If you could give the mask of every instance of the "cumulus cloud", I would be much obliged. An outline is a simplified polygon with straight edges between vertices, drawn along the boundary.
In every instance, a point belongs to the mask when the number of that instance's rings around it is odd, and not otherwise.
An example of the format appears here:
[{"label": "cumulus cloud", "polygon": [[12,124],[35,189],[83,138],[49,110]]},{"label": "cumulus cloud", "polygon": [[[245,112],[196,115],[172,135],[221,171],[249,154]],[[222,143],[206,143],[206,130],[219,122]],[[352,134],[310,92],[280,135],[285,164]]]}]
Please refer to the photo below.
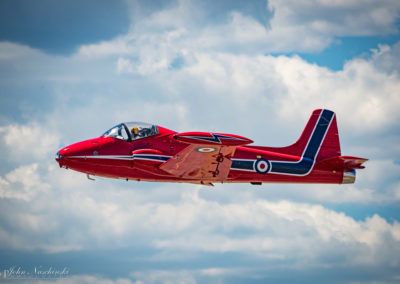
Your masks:
[{"label": "cumulus cloud", "polygon": [[[52,166],[42,178],[47,182],[40,181],[39,177],[26,175],[37,167],[35,165],[14,171],[1,180],[10,183],[17,182],[24,173],[26,181],[22,180],[19,191],[28,193],[33,189],[48,183],[45,194],[36,194],[34,198],[24,199],[17,195],[6,194],[1,201],[1,222],[13,224],[13,230],[2,229],[0,233],[2,248],[29,249],[39,249],[54,253],[73,250],[94,249],[109,247],[123,247],[131,245],[133,239],[136,246],[146,247],[158,250],[159,254],[151,258],[162,260],[166,255],[179,259],[194,253],[237,253],[256,256],[264,260],[278,259],[286,261],[288,265],[309,267],[318,263],[321,257],[334,251],[337,258],[350,265],[359,265],[370,259],[376,265],[385,265],[389,262],[396,266],[399,260],[400,226],[397,221],[389,222],[377,215],[358,221],[347,215],[320,206],[290,201],[267,201],[253,197],[246,200],[239,194],[236,200],[222,201],[211,197],[199,186],[190,186],[169,184],[152,187],[145,191],[133,188],[126,189],[137,184],[114,183],[103,180],[94,182],[88,181],[81,175],[71,172],[65,173]],[[217,188],[223,194],[229,194],[233,190],[225,187]],[[19,210],[11,215],[3,213],[18,205]],[[22,202],[29,202],[29,206],[22,206]],[[13,236],[17,231],[18,239]]]},{"label": "cumulus cloud", "polygon": [[141,9],[140,4],[134,3],[132,10],[133,24],[130,31],[127,35],[118,37],[113,41],[87,45],[81,47],[79,53],[86,56],[92,56],[136,53],[144,65],[156,65],[160,68],[169,65],[163,60],[170,60],[177,55],[178,50],[192,50],[228,52],[250,54],[270,52],[310,52],[321,51],[334,41],[335,37],[346,36],[370,36],[397,33],[396,21],[399,17],[400,7],[397,1],[353,1],[349,3],[345,1],[272,1],[260,8],[265,17],[261,20],[245,13],[248,7],[234,8],[228,6],[218,12],[222,21],[217,21],[213,15],[216,8],[206,10],[203,5],[192,1],[177,1],[169,7],[160,10],[156,10],[144,17],[140,17],[137,12]]},{"label": "cumulus cloud", "polygon": [[132,272],[132,276],[136,279],[141,279],[137,282],[150,283],[179,283],[192,284],[199,283],[196,278],[197,271],[185,270],[172,271],[164,270],[147,270],[149,271],[137,272]]},{"label": "cumulus cloud", "polygon": [[[389,62],[397,62],[396,45],[389,51],[390,47],[374,52],[372,58],[350,60],[341,71],[334,71],[308,63],[299,57],[273,56],[264,56],[249,54],[238,55],[231,51],[214,49],[211,51],[203,48],[205,44],[186,45],[182,42],[194,42],[200,35],[187,33],[182,26],[183,19],[179,16],[195,4],[188,2],[179,2],[178,6],[158,12],[136,24],[128,35],[119,37],[113,41],[82,47],[65,68],[58,76],[51,72],[51,76],[59,79],[53,84],[56,94],[57,101],[61,107],[67,98],[73,99],[78,95],[70,95],[74,92],[88,99],[80,106],[82,111],[109,106],[110,102],[101,97],[92,99],[84,91],[83,84],[77,84],[76,88],[68,90],[64,84],[69,81],[72,72],[83,76],[76,76],[99,85],[116,82],[120,87],[110,92],[108,88],[95,87],[97,93],[114,96],[113,105],[107,113],[113,115],[115,108],[120,108],[121,102],[134,102],[135,106],[143,103],[143,90],[154,93],[160,103],[164,100],[179,102],[183,110],[195,113],[198,119],[206,110],[214,124],[218,125],[221,118],[213,114],[219,112],[228,120],[247,115],[248,110],[252,109],[251,120],[260,119],[256,115],[268,111],[262,119],[273,124],[278,123],[277,115],[285,121],[295,121],[296,129],[301,128],[312,110],[321,106],[333,109],[338,113],[340,128],[349,133],[363,134],[395,127],[400,103],[396,91],[399,87],[399,77],[392,67],[388,66]],[[66,65],[65,61],[48,56],[45,60],[47,66]],[[271,2],[269,8],[277,10],[290,5],[285,2]],[[172,29],[155,29],[154,27],[165,27],[165,19],[175,19],[171,23]],[[232,18],[235,23],[248,16],[235,12]],[[392,5],[389,1],[377,4],[365,7],[371,10],[374,5],[382,5],[387,9]],[[57,107],[60,116],[68,116],[69,108],[61,109]],[[213,29],[218,38],[223,39],[224,30]],[[116,48],[105,48],[113,51],[102,53],[105,45],[114,45]],[[321,5],[327,9],[332,7],[323,1],[315,6]],[[229,109],[222,106],[228,99],[231,103]],[[266,137],[266,133],[249,133]],[[345,3],[337,3],[337,6],[347,7]],[[81,62],[85,62],[85,69],[81,70]],[[101,56],[90,59],[89,54]],[[99,78],[108,78],[101,84]],[[36,61],[27,65],[37,66]],[[173,62],[181,62],[176,68]],[[278,135],[269,135],[273,139]],[[141,110],[136,108],[134,114]],[[244,31],[243,36],[250,34]],[[188,124],[196,124],[195,120]]]},{"label": "cumulus cloud", "polygon": [[[400,6],[397,1],[329,1],[319,0],[311,1],[273,0],[268,2],[268,9],[275,14],[270,21],[271,33],[277,38],[282,37],[291,38],[291,44],[294,44],[296,49],[303,49],[303,51],[314,51],[322,49],[332,42],[334,36],[366,36],[388,34],[397,32],[396,23],[399,16]],[[278,49],[281,51],[286,49],[293,50],[283,45]],[[290,43],[285,40],[285,44]]]},{"label": "cumulus cloud", "polygon": [[[393,46],[393,52],[384,51],[374,52],[372,58],[350,60],[341,71],[333,71],[307,62],[299,57],[246,55],[239,56],[226,50],[221,53],[206,51],[200,43],[190,47],[180,44],[180,35],[175,36],[173,42],[164,38],[168,35],[147,37],[141,40],[140,44],[135,43],[137,39],[124,41],[131,49],[127,54],[119,53],[115,59],[117,73],[144,76],[151,76],[153,81],[157,81],[167,88],[163,91],[166,95],[187,93],[189,86],[193,101],[200,96],[205,103],[195,101],[201,105],[212,107],[209,102],[229,100],[234,103],[231,113],[241,113],[251,108],[255,114],[267,109],[287,120],[297,121],[296,127],[301,127],[299,116],[305,121],[312,110],[321,106],[334,109],[338,114],[340,126],[350,129],[354,133],[362,134],[366,132],[378,131],[395,127],[398,119],[399,97],[397,93],[399,86],[399,77],[390,64],[395,65],[397,45]],[[169,71],[176,59],[181,63],[176,70]],[[225,32],[215,30],[219,38]],[[275,119],[271,116],[264,119]],[[154,50],[148,49],[150,45]]]},{"label": "cumulus cloud", "polygon": [[10,198],[21,199],[26,201],[30,201],[34,196],[40,192],[45,193],[49,189],[49,185],[42,182],[40,176],[38,172],[38,164],[34,164],[21,166],[6,174],[4,178],[0,177],[0,198]]},{"label": "cumulus cloud", "polygon": [[384,44],[379,44],[377,48],[373,49],[372,48],[373,58],[373,62],[375,66],[381,70],[392,72],[396,74],[400,73],[400,66],[398,61],[392,59],[397,58],[400,56],[400,43],[397,43],[392,46]]},{"label": "cumulus cloud", "polygon": [[119,57],[117,63],[117,69],[118,73],[133,73],[133,66],[132,62],[128,59],[121,57]]},{"label": "cumulus cloud", "polygon": [[390,72],[383,72],[373,67],[375,63],[362,59],[357,59],[347,62],[342,71],[334,72],[316,65],[312,65],[297,57],[291,58],[281,57],[276,66],[287,89],[287,94],[280,103],[282,116],[292,119],[304,115],[304,109],[320,106],[329,106],[337,112],[339,121],[344,125],[351,128],[355,132],[364,132],[379,131],[379,129],[389,129],[396,126],[394,117],[398,116],[397,110],[400,105],[400,99],[396,91],[400,86],[399,76]]},{"label": "cumulus cloud", "polygon": [[25,125],[14,124],[0,127],[0,133],[4,144],[7,146],[9,158],[19,160],[19,161],[28,159],[41,160],[48,159],[50,155],[54,154],[54,149],[58,147],[59,143],[59,137],[56,131],[48,129],[44,126],[40,125],[36,123]]},{"label": "cumulus cloud", "polygon": [[[239,10],[229,10],[220,22],[214,26],[202,24],[201,20],[208,17],[198,3],[181,1],[164,9],[136,19],[129,32],[110,41],[82,46],[74,55],[66,57],[50,55],[18,44],[0,43],[0,63],[8,68],[0,80],[9,89],[19,89],[20,81],[27,82],[22,87],[21,101],[32,95],[32,86],[41,91],[45,85],[51,107],[43,107],[44,99],[31,102],[40,115],[17,103],[16,112],[24,112],[25,121],[15,121],[7,116],[0,128],[2,152],[5,160],[0,179],[0,247],[18,250],[38,250],[53,254],[72,251],[133,247],[155,251],[152,255],[138,256],[149,261],[184,260],[204,254],[214,255],[235,254],[243,257],[244,261],[232,265],[227,256],[225,268],[213,263],[200,268],[170,272],[159,269],[144,271],[132,270],[132,278],[146,282],[176,281],[195,282],[205,276],[234,275],[233,269],[248,275],[249,259],[266,266],[299,268],[324,266],[399,267],[400,226],[397,220],[388,220],[377,214],[359,219],[327,208],[332,204],[342,203],[367,205],[386,204],[397,207],[400,196],[398,176],[400,155],[398,127],[400,102],[397,93],[400,88],[398,70],[399,44],[379,46],[367,56],[350,60],[338,72],[307,62],[298,56],[271,56],[264,52],[309,51],[322,50],[338,36],[388,34],[396,31],[395,24],[399,10],[397,2],[386,1],[358,3],[338,1],[269,1],[265,9],[273,13],[268,24]],[[179,131],[198,130],[235,133],[250,137],[259,144],[277,146],[290,143],[297,139],[312,110],[322,106],[337,112],[343,153],[372,158],[355,185],[300,186],[266,185],[257,190],[247,185],[217,185],[213,191],[193,185],[126,183],[119,181],[100,179],[95,182],[88,181],[82,174],[59,169],[52,157],[60,146],[97,136],[116,123],[131,120],[148,121]],[[60,282],[65,283],[135,283],[129,279],[112,279],[90,276],[75,276]]]},{"label": "cumulus cloud", "polygon": [[[285,201],[275,202],[260,201],[241,204],[230,204],[223,206],[210,202],[205,202],[200,199],[196,205],[197,210],[208,213],[199,217],[206,225],[199,226],[207,231],[187,236],[184,232],[179,230],[179,234],[175,238],[157,241],[157,245],[167,249],[172,247],[176,250],[200,250],[224,252],[238,252],[256,254],[263,258],[271,258],[288,259],[304,264],[303,260],[308,258],[307,265],[315,265],[321,255],[329,251],[337,249],[341,246],[349,250],[354,250],[354,258],[349,257],[344,252],[340,253],[349,263],[353,264],[370,260],[376,264],[377,258],[381,250],[379,246],[386,246],[388,235],[393,246],[398,247],[400,225],[396,222],[392,226],[379,216],[374,216],[363,221],[358,222],[342,213],[338,213],[319,206],[313,206]],[[252,231],[248,235],[226,238],[224,235],[239,228]],[[382,257],[381,261],[388,259],[397,262],[392,256]],[[297,246],[298,241],[302,243],[301,247]],[[196,219],[189,223],[196,224]]]},{"label": "cumulus cloud", "polygon": [[0,47],[0,60],[5,61],[7,61],[12,60],[16,58],[27,57],[30,55],[36,55],[37,51],[27,46],[17,44],[10,42],[1,42]]},{"label": "cumulus cloud", "polygon": [[126,278],[121,278],[113,279],[90,275],[74,275],[72,276],[68,276],[64,278],[60,279],[54,278],[56,279],[37,280],[39,279],[25,280],[13,280],[18,282],[26,284],[44,284],[49,283],[50,280],[52,283],[63,284],[92,284],[96,283],[101,284],[145,284],[141,281],[132,281]]}]

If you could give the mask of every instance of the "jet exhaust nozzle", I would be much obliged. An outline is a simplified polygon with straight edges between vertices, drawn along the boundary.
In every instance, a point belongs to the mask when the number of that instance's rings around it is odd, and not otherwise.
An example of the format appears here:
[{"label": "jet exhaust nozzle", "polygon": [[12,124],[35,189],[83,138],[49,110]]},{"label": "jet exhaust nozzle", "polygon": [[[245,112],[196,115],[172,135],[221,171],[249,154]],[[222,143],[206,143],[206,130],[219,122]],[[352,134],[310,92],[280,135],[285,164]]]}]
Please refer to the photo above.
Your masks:
[{"label": "jet exhaust nozzle", "polygon": [[345,171],[343,174],[343,177],[342,184],[353,184],[355,182],[356,176],[356,171],[353,169],[349,171]]}]

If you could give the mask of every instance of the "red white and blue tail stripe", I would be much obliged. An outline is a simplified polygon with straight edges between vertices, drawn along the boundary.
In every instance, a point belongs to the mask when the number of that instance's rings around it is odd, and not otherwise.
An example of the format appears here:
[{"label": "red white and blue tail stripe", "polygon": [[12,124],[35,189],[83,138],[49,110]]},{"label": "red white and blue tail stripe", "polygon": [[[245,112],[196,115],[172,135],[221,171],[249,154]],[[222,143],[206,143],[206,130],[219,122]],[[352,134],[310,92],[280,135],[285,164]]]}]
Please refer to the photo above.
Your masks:
[{"label": "red white and blue tail stripe", "polygon": [[[315,162],[323,144],[326,136],[331,126],[333,121],[335,121],[334,129],[337,129],[335,118],[335,113],[329,110],[319,110],[320,111],[318,119],[316,122],[312,122],[313,116],[310,120],[306,127],[305,132],[310,131],[312,126],[313,128],[311,133],[308,137],[304,137],[308,133],[302,135],[297,144],[301,143],[306,145],[305,146],[300,156],[298,161],[286,161],[268,160],[264,158],[250,160],[252,159],[233,159],[231,169],[238,170],[256,172],[263,174],[269,173],[272,174],[277,174],[299,176],[304,176],[309,174],[312,170],[315,164]],[[303,139],[308,139],[307,143],[304,143]]]}]

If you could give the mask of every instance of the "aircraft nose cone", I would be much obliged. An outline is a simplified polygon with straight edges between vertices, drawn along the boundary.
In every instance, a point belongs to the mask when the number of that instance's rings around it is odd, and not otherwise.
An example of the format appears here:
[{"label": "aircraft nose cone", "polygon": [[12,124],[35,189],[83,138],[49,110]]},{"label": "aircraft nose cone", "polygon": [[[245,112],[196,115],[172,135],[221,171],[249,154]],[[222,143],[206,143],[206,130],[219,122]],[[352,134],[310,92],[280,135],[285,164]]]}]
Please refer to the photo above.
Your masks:
[{"label": "aircraft nose cone", "polygon": [[73,153],[73,149],[70,148],[72,148],[71,145],[66,147],[65,147],[59,150],[56,155],[59,155],[61,159],[62,158],[66,158],[72,154]]},{"label": "aircraft nose cone", "polygon": [[64,162],[63,157],[59,152],[60,151],[58,151],[55,156],[56,163],[57,161],[60,167],[63,167],[64,166]]},{"label": "aircraft nose cone", "polygon": [[61,154],[58,152],[57,152],[55,156],[56,161],[61,160],[63,158]]},{"label": "aircraft nose cone", "polygon": [[77,155],[77,151],[76,147],[73,146],[75,145],[70,145],[68,146],[63,148],[59,150],[56,154],[55,159],[58,163],[60,167],[69,168],[69,159],[72,155],[73,156]]},{"label": "aircraft nose cone", "polygon": [[55,160],[59,163],[60,167],[71,168],[75,167],[79,164],[82,164],[82,157],[90,156],[94,155],[94,152],[97,152],[101,146],[105,144],[106,141],[99,141],[99,138],[92,139],[86,140],[72,144],[63,148],[59,150],[56,154]]},{"label": "aircraft nose cone", "polygon": [[55,158],[56,162],[58,162],[59,166],[67,168],[68,166],[68,159],[70,156],[74,156],[76,153],[76,151],[74,147],[70,147],[74,145],[70,145],[68,146],[63,148],[58,151]]}]

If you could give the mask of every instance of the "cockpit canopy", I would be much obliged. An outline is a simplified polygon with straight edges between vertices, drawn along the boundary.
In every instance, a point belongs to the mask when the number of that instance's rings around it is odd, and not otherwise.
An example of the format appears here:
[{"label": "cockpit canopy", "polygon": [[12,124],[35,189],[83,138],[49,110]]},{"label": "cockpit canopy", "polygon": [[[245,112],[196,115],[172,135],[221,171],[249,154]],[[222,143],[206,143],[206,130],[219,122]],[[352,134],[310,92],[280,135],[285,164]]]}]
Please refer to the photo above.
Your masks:
[{"label": "cockpit canopy", "polygon": [[158,134],[158,126],[150,124],[141,122],[125,122],[117,125],[113,127],[104,133],[103,136],[116,138],[122,140],[129,141],[133,141],[139,139],[149,137]]}]

